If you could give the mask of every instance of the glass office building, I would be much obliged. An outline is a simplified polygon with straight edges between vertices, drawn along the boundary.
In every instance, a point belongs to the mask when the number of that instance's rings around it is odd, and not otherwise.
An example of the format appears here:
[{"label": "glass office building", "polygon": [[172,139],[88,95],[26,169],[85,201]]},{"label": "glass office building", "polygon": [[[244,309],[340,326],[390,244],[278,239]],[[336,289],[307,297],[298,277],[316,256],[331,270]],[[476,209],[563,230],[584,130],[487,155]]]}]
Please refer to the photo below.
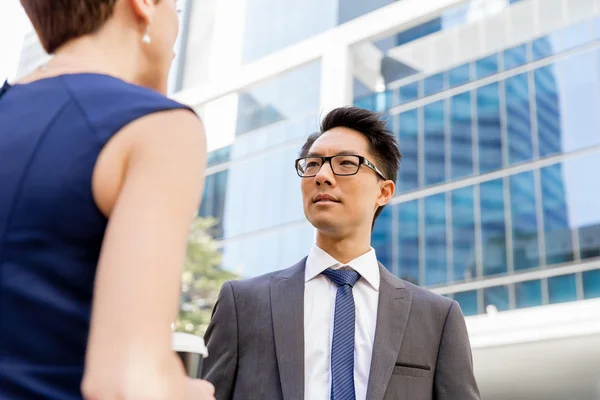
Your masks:
[{"label": "glass office building", "polygon": [[[323,55],[197,105],[207,124],[211,153],[201,215],[215,217],[218,222],[214,232],[222,247],[225,266],[249,277],[289,266],[305,255],[315,235],[312,227],[303,219],[298,180],[291,166],[305,137],[317,128],[329,82],[323,82],[324,63],[346,72],[346,103],[382,112],[396,134],[404,157],[397,185],[397,195],[381,216],[373,234],[373,245],[385,266],[404,279],[459,300],[466,315],[482,314],[490,304],[500,311],[598,297],[600,290],[600,271],[592,261],[600,256],[600,208],[594,205],[600,191],[586,174],[600,169],[600,74],[599,61],[600,19],[593,16],[597,6],[594,1],[556,1],[552,4],[526,1],[457,1],[455,6],[442,8],[429,19],[405,29],[351,43],[347,50],[348,62],[326,47]],[[318,47],[338,23],[350,21],[339,28],[356,25],[365,11],[351,7],[361,2],[342,1],[331,15],[316,12],[309,3],[282,8],[265,0],[246,3],[238,69],[242,74],[264,61],[280,62],[275,56],[291,57],[313,38]],[[372,3],[375,13],[385,11],[391,5]],[[185,70],[196,68],[196,64],[188,63]]]},{"label": "glass office building", "polygon": [[[304,219],[299,186],[293,163],[307,135],[318,129],[320,118],[334,107],[352,104],[380,112],[398,139],[403,157],[396,194],[375,225],[372,241],[379,259],[397,276],[458,301],[467,317],[477,376],[485,399],[600,399],[600,346],[600,185],[596,176],[600,170],[600,0],[431,0],[369,1],[343,0],[295,2],[276,0],[216,0],[196,3],[190,8],[180,90],[174,97],[195,107],[206,124],[210,152],[206,184],[200,214],[218,219],[214,231],[223,255],[223,266],[247,277],[286,268],[306,255],[314,239],[314,228]],[[582,366],[570,373],[556,367],[570,362]]]}]

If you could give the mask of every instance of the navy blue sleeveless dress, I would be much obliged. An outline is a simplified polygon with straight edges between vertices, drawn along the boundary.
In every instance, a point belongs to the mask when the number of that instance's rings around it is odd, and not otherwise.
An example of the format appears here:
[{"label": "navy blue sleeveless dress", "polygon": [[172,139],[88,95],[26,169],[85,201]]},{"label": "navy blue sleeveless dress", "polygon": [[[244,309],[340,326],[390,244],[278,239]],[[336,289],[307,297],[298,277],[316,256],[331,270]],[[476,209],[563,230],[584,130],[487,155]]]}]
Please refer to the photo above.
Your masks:
[{"label": "navy blue sleeveless dress", "polygon": [[0,91],[0,400],[73,400],[82,398],[80,390],[90,319],[94,280],[107,220],[95,205],[91,188],[92,173],[99,153],[110,138],[127,124],[150,113],[186,107],[155,92],[105,75],[95,74],[72,74],[49,78],[22,85],[4,85]]}]

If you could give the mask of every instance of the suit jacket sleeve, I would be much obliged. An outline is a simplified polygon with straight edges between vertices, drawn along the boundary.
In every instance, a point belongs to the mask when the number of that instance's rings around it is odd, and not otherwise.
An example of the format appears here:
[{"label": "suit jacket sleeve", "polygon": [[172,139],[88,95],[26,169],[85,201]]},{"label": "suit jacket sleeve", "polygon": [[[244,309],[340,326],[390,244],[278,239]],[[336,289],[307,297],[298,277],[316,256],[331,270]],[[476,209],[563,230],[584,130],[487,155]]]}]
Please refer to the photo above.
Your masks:
[{"label": "suit jacket sleeve", "polygon": [[202,377],[212,383],[215,387],[215,398],[218,400],[228,400],[232,398],[237,367],[238,333],[237,318],[237,314],[233,289],[231,282],[226,282],[222,287],[213,311],[212,317],[204,337],[208,351],[208,357],[204,360],[202,373]]},{"label": "suit jacket sleeve", "polygon": [[462,312],[458,303],[454,301],[450,306],[442,334],[434,380],[434,400],[443,400],[459,399],[464,400],[480,400],[480,395],[474,375],[471,349],[465,322]]}]

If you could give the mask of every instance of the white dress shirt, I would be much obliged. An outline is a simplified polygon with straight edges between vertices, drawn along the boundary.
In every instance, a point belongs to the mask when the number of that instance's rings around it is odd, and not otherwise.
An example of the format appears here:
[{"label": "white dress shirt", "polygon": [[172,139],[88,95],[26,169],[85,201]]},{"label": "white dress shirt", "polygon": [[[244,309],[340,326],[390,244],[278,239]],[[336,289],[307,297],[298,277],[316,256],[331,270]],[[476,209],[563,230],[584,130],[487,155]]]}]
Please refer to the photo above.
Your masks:
[{"label": "white dress shirt", "polygon": [[347,266],[358,272],[361,276],[353,288],[353,293],[355,304],[355,339],[354,362],[354,377],[356,400],[365,400],[370,370],[377,316],[380,279],[379,267],[374,249],[346,264],[342,264],[320,248],[314,245],[306,261],[304,303],[305,380],[305,400],[329,400],[331,389],[331,347],[334,323],[335,301],[338,286],[321,273],[328,268],[338,269]]}]

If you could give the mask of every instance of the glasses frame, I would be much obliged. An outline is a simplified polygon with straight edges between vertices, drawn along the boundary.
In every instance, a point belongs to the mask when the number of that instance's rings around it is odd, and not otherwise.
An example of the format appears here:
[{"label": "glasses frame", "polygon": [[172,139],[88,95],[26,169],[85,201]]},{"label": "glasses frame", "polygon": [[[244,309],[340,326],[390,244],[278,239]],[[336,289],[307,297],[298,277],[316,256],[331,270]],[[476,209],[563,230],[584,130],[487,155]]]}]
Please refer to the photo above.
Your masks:
[{"label": "glasses frame", "polygon": [[[312,178],[316,176],[325,163],[329,163],[332,171],[334,175],[339,176],[351,176],[356,175],[359,171],[361,166],[364,165],[379,175],[383,180],[387,180],[382,173],[373,163],[363,156],[355,154],[338,154],[340,155],[328,156],[309,156],[301,157],[295,160],[295,165],[296,171],[299,177],[304,178]],[[340,174],[336,173],[331,162],[332,159],[338,157],[349,157],[347,156],[357,157],[359,160],[359,164],[357,169],[355,173],[349,174]],[[299,162],[306,159],[321,159],[321,165],[318,171],[313,175],[301,175],[299,169]]]}]

